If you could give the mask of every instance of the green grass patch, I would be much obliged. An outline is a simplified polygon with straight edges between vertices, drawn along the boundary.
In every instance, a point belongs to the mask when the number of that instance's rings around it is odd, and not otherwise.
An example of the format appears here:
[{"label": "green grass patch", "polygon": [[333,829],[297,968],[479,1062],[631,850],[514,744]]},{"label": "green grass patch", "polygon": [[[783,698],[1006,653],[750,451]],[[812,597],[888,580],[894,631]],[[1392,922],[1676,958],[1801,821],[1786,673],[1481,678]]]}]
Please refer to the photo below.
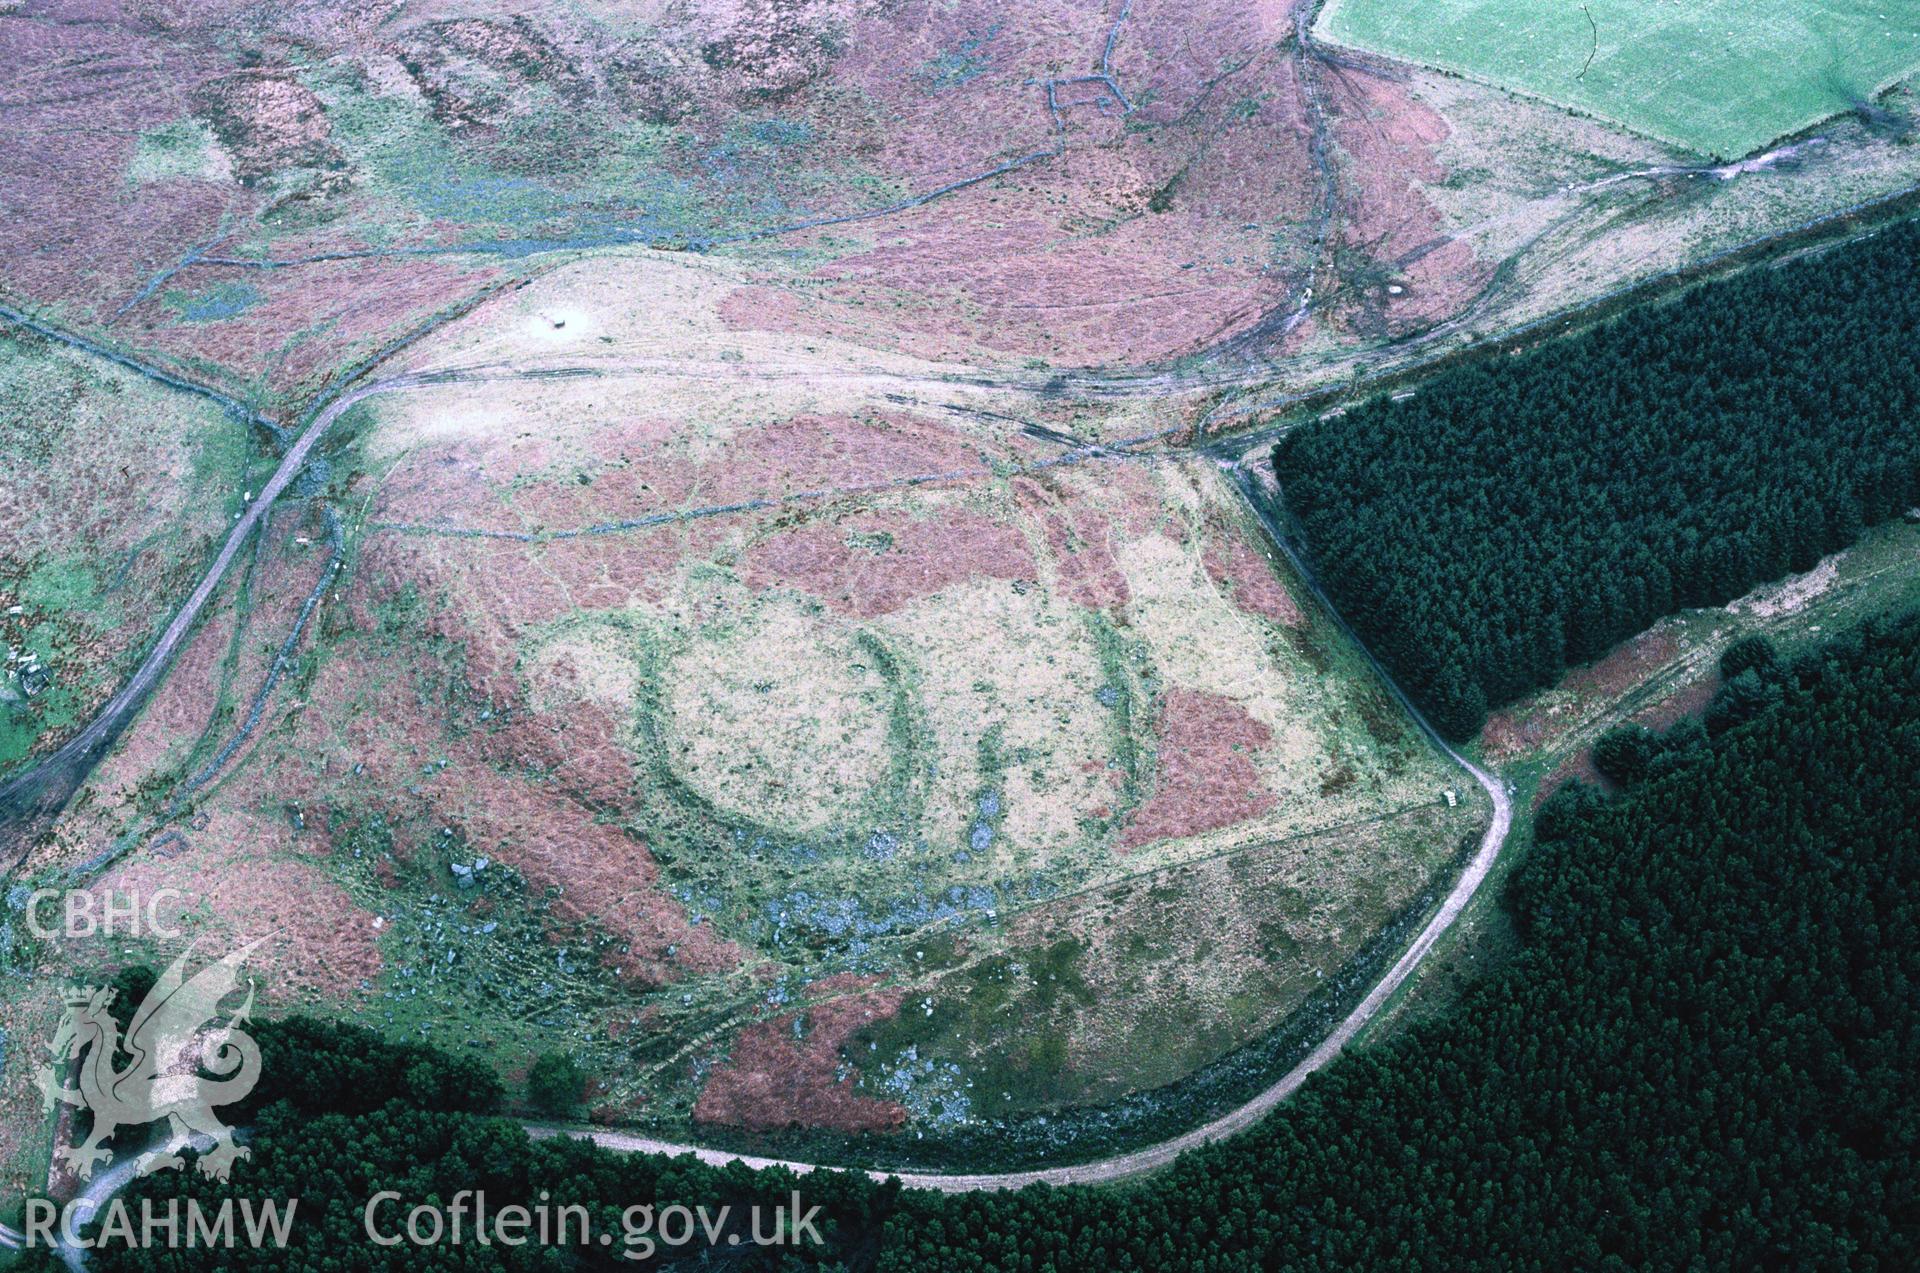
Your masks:
[{"label": "green grass patch", "polygon": [[1846,109],[1920,68],[1920,9],[1879,0],[1701,0],[1592,0],[1585,4],[1522,0],[1451,0],[1410,6],[1396,0],[1329,0],[1318,21],[1319,34],[1331,41],[1432,65],[1597,116],[1692,150],[1724,157],[1740,156]]},{"label": "green grass patch", "polygon": [[926,999],[910,998],[899,1015],[876,1023],[849,1040],[847,1055],[862,1067],[861,1086],[877,1098],[901,1101],[937,1128],[1018,1109],[1071,1104],[1080,1093],[1084,1079],[1068,1069],[1068,1042],[1076,1012],[1097,1007],[1094,992],[1078,967],[1085,948],[1075,937],[1064,937],[1048,946],[986,957],[957,975],[958,985]]},{"label": "green grass patch", "polygon": [[210,129],[197,119],[181,119],[143,131],[136,137],[134,153],[127,170],[128,184],[136,186],[169,179],[210,179],[219,174],[221,168],[216,141]]},{"label": "green grass patch", "polygon": [[257,452],[255,434],[212,402],[165,388],[98,358],[27,335],[0,335],[0,501],[15,513],[0,537],[0,735],[0,777],[57,744],[128,675],[189,589],[249,488],[257,490],[273,460]]}]

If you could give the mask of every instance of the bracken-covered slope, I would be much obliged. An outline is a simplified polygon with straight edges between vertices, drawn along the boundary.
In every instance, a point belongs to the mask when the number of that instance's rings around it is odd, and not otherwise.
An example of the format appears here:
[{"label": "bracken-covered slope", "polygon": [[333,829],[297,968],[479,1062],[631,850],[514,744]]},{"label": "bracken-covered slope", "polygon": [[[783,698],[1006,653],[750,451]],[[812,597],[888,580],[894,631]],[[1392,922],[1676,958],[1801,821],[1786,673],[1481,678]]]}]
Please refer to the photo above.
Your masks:
[{"label": "bracken-covered slope", "polygon": [[[1270,551],[1231,485],[1190,443],[1302,390],[1424,358],[1913,184],[1920,151],[1856,120],[1746,165],[1707,169],[1652,142],[1475,84],[1319,46],[1300,3],[1051,2],[1011,12],[924,2],[626,4],[521,12],[486,3],[194,5],[47,0],[0,11],[4,297],[10,386],[0,496],[29,530],[0,529],[5,639],[34,651],[33,691],[3,702],[9,775],[82,737],[61,816],[25,837],[27,876],[182,894],[208,940],[276,930],[255,957],[269,998],[473,1052],[515,1083],[540,1051],[574,1052],[590,1073],[589,1116],[707,1141],[806,1134],[993,1156],[1017,1124],[1036,1162],[1181,1131],[1257,1090],[1367,985],[1489,814]],[[36,1038],[70,968],[158,957],[153,948],[49,950],[13,929],[6,1030]],[[39,1126],[28,1085],[11,1084],[7,1127]],[[89,735],[82,724],[118,688],[123,712]]]}]

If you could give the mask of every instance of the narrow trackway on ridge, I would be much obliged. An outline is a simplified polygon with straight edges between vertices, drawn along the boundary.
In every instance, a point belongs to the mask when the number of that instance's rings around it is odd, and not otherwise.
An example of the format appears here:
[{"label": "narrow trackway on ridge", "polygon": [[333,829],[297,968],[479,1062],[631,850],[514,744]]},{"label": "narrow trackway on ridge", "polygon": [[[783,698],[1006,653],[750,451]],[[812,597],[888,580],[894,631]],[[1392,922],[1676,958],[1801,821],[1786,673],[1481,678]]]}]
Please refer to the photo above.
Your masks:
[{"label": "narrow trackway on ridge", "polygon": [[[1511,828],[1511,804],[1503,782],[1441,743],[1447,754],[1473,776],[1494,802],[1494,815],[1475,854],[1438,909],[1402,955],[1361,1001],[1303,1060],[1252,1099],[1199,1128],[1139,1150],[1079,1164],[1004,1173],[925,1173],[867,1170],[874,1180],[897,1177],[905,1187],[956,1193],[1020,1188],[1033,1184],[1063,1185],[1111,1182],[1169,1165],[1183,1152],[1246,1130],[1296,1091],[1313,1074],[1327,1066],[1369,1024],[1471,902],[1493,866]],[[531,1135],[582,1137],[609,1149],[672,1155],[692,1154],[710,1165],[737,1163],[753,1168],[784,1167],[799,1172],[847,1169],[735,1153],[618,1132],[576,1130],[529,1123]]]},{"label": "narrow trackway on ridge", "polygon": [[[1436,747],[1472,776],[1492,801],[1493,817],[1475,853],[1437,909],[1400,957],[1363,998],[1307,1056],[1255,1097],[1198,1128],[1138,1150],[1084,1163],[1003,1173],[924,1173],[869,1170],[877,1180],[896,1175],[908,1187],[954,1192],[1018,1188],[1030,1184],[1090,1184],[1116,1180],[1165,1166],[1185,1151],[1236,1134],[1255,1123],[1329,1063],[1371,1022],[1473,899],[1497,859],[1511,828],[1511,805],[1503,783],[1446,744],[1335,611],[1308,568],[1279,531],[1244,467],[1221,465],[1278,550],[1288,558],[1316,600],[1361,651],[1383,683]],[[57,810],[157,685],[234,560],[336,420],[357,403],[377,394],[404,391],[464,378],[461,374],[429,371],[396,375],[344,392],[316,414],[283,457],[268,482],[235,523],[215,561],[134,674],[84,730],[35,769],[0,791],[0,815]],[[737,1162],[750,1167],[780,1166],[799,1172],[847,1168],[767,1158],[617,1132],[576,1130],[529,1123],[528,1130],[536,1136],[582,1136],[610,1149],[673,1155],[692,1154],[713,1165]]]},{"label": "narrow trackway on ridge", "polygon": [[[1472,777],[1491,799],[1493,815],[1474,854],[1436,910],[1402,954],[1361,1000],[1306,1057],[1250,1100],[1198,1128],[1141,1149],[1078,1164],[1000,1173],[924,1173],[868,1169],[866,1174],[879,1181],[896,1176],[906,1187],[956,1193],[1020,1188],[1034,1184],[1062,1185],[1112,1182],[1167,1166],[1184,1152],[1246,1130],[1297,1090],[1313,1074],[1329,1065],[1380,1012],[1469,905],[1492,870],[1512,828],[1512,806],[1507,786],[1498,776],[1471,762],[1442,738],[1332,606],[1313,573],[1280,530],[1245,467],[1221,465],[1275,547],[1287,558],[1315,600],[1363,655],[1379,679],[1434,746]],[[815,1170],[851,1170],[790,1160],[767,1158],[618,1132],[564,1128],[530,1122],[531,1135],[582,1137],[611,1150],[673,1155],[692,1154],[709,1165],[736,1163],[755,1168],[782,1167],[803,1173]]]}]

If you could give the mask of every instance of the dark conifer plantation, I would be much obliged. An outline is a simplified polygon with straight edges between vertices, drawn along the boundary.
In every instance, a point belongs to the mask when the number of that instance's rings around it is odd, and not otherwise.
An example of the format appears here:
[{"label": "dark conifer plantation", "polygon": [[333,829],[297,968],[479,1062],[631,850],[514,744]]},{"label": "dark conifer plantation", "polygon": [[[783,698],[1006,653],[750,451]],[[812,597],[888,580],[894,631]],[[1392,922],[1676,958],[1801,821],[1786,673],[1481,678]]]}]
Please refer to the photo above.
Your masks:
[{"label": "dark conifer plantation", "polygon": [[[1522,949],[1442,1018],[1338,1063],[1250,1133],[1187,1158],[1166,1174],[1126,1190],[1034,1189],[1011,1195],[908,1194],[852,1176],[781,1177],[613,1155],[579,1143],[529,1142],[518,1126],[446,1102],[447,1064],[329,1061],[328,1072],[365,1075],[379,1109],[323,1116],[305,1102],[335,1100],[328,1082],[289,1090],[259,1115],[254,1158],[217,1186],[188,1171],[135,1183],[130,1196],[302,1197],[295,1247],[246,1266],[306,1269],[541,1269],[617,1263],[607,1251],[373,1248],[360,1229],[364,1200],[383,1187],[416,1199],[483,1187],[496,1207],[544,1189],[612,1224],[630,1203],[774,1204],[794,1186],[823,1207],[824,1250],[725,1249],[717,1262],[739,1269],[877,1268],[894,1273],[1005,1271],[1676,1268],[1901,1270],[1920,1267],[1920,897],[1920,619],[1863,631],[1790,664],[1755,646],[1732,652],[1728,689],[1706,715],[1663,736],[1628,735],[1609,750],[1629,785],[1611,798],[1573,785],[1540,808],[1534,847],[1507,892]],[[228,1252],[103,1250],[93,1258],[100,1269],[230,1267]],[[323,1053],[363,1047],[360,1036],[302,1026],[301,1043]]]},{"label": "dark conifer plantation", "polygon": [[1724,603],[1760,583],[1800,570],[1920,500],[1920,228],[1908,223],[1875,237],[1772,269],[1758,269],[1518,356],[1436,375],[1410,401],[1377,401],[1287,435],[1274,454],[1287,505],[1333,602],[1444,733],[1463,739],[1477,732],[1488,709],[1509,703],[1678,609]]},{"label": "dark conifer plantation", "polygon": [[1912,1269],[1920,1261],[1920,933],[1920,621],[1848,637],[1789,667],[1761,660],[1741,670],[1762,692],[1723,695],[1708,727],[1690,721],[1646,748],[1643,776],[1611,799],[1573,785],[1540,809],[1535,849],[1513,878],[1508,897],[1523,951],[1440,1020],[1338,1064],[1248,1136],[1192,1157],[1133,1197],[1086,1191],[905,1200],[889,1228],[888,1270],[1347,1269]]}]

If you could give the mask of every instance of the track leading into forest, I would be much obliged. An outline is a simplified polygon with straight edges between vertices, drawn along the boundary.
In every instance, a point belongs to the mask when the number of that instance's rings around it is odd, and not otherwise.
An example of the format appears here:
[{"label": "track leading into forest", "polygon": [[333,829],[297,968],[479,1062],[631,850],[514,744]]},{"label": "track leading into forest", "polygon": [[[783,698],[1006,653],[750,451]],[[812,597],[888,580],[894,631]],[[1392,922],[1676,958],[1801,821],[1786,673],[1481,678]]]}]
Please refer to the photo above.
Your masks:
[{"label": "track leading into forest", "polygon": [[[1374,1019],[1470,903],[1492,869],[1511,829],[1512,809],[1503,783],[1447,745],[1352,633],[1275,524],[1244,467],[1234,466],[1230,475],[1280,551],[1292,561],[1315,598],[1369,660],[1381,680],[1428,737],[1488,793],[1495,812],[1477,850],[1439,907],[1394,965],[1308,1056],[1251,1100],[1199,1128],[1137,1151],[1081,1164],[1008,1173],[869,1173],[878,1177],[896,1175],[910,1187],[957,1191],[1111,1181],[1162,1167],[1189,1149],[1233,1135],[1257,1121],[1326,1065]],[[236,521],[216,559],[137,670],[80,733],[34,768],[0,789],[0,832],[56,814],[157,686],[242,548],[336,420],[355,404],[375,394],[407,390],[451,378],[445,372],[403,375],[366,384],[326,403],[288,449],[265,488]],[[1143,398],[1207,389],[1253,388],[1272,381],[1270,366],[1228,367],[1049,376],[1044,386],[1018,377],[981,377],[969,387],[1076,392],[1090,398]],[[1048,148],[896,205],[819,223],[887,217],[1063,152],[1055,84],[1100,80],[1124,112],[1132,108],[1110,71],[1113,45],[1129,13],[1125,6],[1108,33],[1098,74],[1044,84],[1054,136]],[[614,1149],[699,1156],[703,1161],[814,1170],[817,1164],[763,1158],[620,1133],[532,1126],[535,1135],[581,1135]],[[1629,181],[1686,176],[1731,180],[1826,140],[1818,138],[1735,165],[1696,168],[1667,166],[1620,174],[1547,196],[1561,201]],[[236,414],[279,433],[272,422],[217,393],[38,323],[24,314],[0,307],[1,317],[106,357],[175,387],[213,397]],[[1278,402],[1258,399],[1220,403],[1205,421],[1274,409]],[[1168,450],[1212,453],[1222,442],[1204,437]],[[651,368],[654,373],[700,376],[701,370],[683,364]],[[1307,300],[1280,309],[1283,320],[1304,317]],[[1719,254],[1724,256],[1807,227],[1795,227]],[[1423,348],[1449,332],[1448,324],[1413,342]],[[224,264],[195,250],[185,264]],[[739,368],[714,368],[713,377],[738,378]],[[233,262],[276,268],[307,262]],[[789,374],[819,376],[823,369],[806,366]],[[1846,208],[1808,226],[1858,211]],[[1103,448],[1075,458],[1112,455]],[[775,235],[812,225],[776,228]],[[882,377],[915,383],[921,377]],[[955,382],[927,376],[926,384]]]},{"label": "track leading into forest", "polygon": [[[1183,1153],[1246,1130],[1299,1089],[1309,1077],[1331,1063],[1385,1007],[1470,904],[1489,875],[1512,829],[1512,807],[1507,785],[1497,776],[1471,762],[1443,739],[1337,613],[1308,566],[1285,537],[1247,469],[1233,465],[1228,475],[1279,551],[1291,562],[1314,598],[1365,657],[1377,676],[1434,746],[1472,777],[1491,799],[1493,816],[1474,854],[1437,909],[1403,953],[1364,997],[1307,1056],[1252,1099],[1198,1128],[1138,1150],[1079,1164],[1003,1173],[922,1173],[867,1170],[876,1181],[896,1176],[906,1187],[948,1192],[968,1192],[1018,1189],[1032,1184],[1063,1185],[1112,1182],[1167,1166]],[[671,1155],[692,1154],[709,1165],[736,1163],[755,1168],[784,1167],[801,1173],[817,1170],[847,1170],[798,1161],[759,1157],[618,1132],[577,1130],[529,1123],[532,1135],[582,1137],[608,1149]]]},{"label": "track leading into forest", "polygon": [[[1243,464],[1230,466],[1221,458],[1231,447],[1243,451],[1271,431],[1237,430],[1211,435],[1205,427],[1219,417],[1275,410],[1305,394],[1220,404],[1207,414],[1191,443],[1166,449],[1219,459],[1281,552],[1293,563],[1315,598],[1373,665],[1382,682],[1438,748],[1469,773],[1491,798],[1495,815],[1476,852],[1438,909],[1397,962],[1311,1054],[1254,1099],[1195,1130],[1138,1151],[1065,1167],[996,1174],[905,1173],[899,1177],[910,1186],[952,1191],[1016,1188],[1029,1183],[1092,1183],[1119,1179],[1164,1165],[1186,1150],[1234,1134],[1259,1119],[1325,1065],[1373,1019],[1470,903],[1497,859],[1511,827],[1511,805],[1500,779],[1468,761],[1445,743],[1352,633],[1272,519]],[[132,678],[77,736],[34,768],[0,789],[0,842],[57,813],[156,686],[239,551],[339,415],[367,397],[458,379],[519,378],[476,367],[397,375],[346,392],[320,409],[294,443],[261,493],[236,523],[218,557]],[[1169,396],[1204,385],[1216,388],[1274,378],[1271,367],[1242,369],[1218,378],[1166,371],[1137,376],[1054,377],[1038,391],[1092,390],[1090,398]],[[1676,276],[1902,199],[1913,192],[1901,190],[1738,245],[1687,268],[1629,285],[1585,304],[1522,325],[1518,332],[1569,318],[1668,276]],[[535,1135],[585,1135],[611,1148],[700,1156],[704,1161],[813,1170],[816,1164],[769,1159],[613,1132],[585,1132],[534,1126]],[[905,376],[881,374],[876,379],[954,388],[1035,389],[1010,377]],[[67,343],[93,349],[93,345],[9,309],[0,309],[0,316]],[[180,389],[220,397],[167,372],[153,377]],[[1379,374],[1403,376],[1441,355],[1383,369]],[[1731,164],[1708,174],[1724,181],[1750,169]],[[150,376],[153,371],[109,350],[95,350]],[[681,364],[651,368],[656,374],[700,372]],[[1103,446],[1074,458],[1121,458]],[[1171,430],[1131,441],[1162,440]],[[1655,174],[1628,173],[1614,181]]]},{"label": "track leading into forest", "polygon": [[[58,812],[146,700],[244,541],[338,415],[369,395],[453,379],[520,379],[529,373],[490,368],[453,368],[373,382],[327,404],[296,440],[265,489],[236,525],[216,562],[135,674],[78,735],[32,768],[0,787],[0,870],[11,870],[23,856],[33,827]],[[1256,390],[1275,381],[1276,367],[1209,358],[1203,368],[1056,373],[1042,377],[1014,374],[905,374],[877,369],[842,370],[842,376],[893,382],[902,387],[1015,391],[1048,396],[1065,393],[1096,400],[1167,398],[1205,390],[1228,393],[1200,418],[1190,447],[1168,447],[1213,456],[1261,445],[1288,427],[1267,430],[1221,427],[1227,419],[1280,411],[1323,391],[1313,390],[1261,397]],[[1633,293],[1722,264],[1756,248],[1837,224],[1920,193],[1920,187],[1909,187],[1740,242],[1697,262],[1642,279],[1462,347],[1470,349],[1600,310]],[[0,305],[0,319],[101,356],[176,389],[209,398],[282,439],[287,435],[275,421],[220,392],[50,325],[10,306]],[[1817,136],[1734,163],[1721,165],[1668,165],[1616,174],[1556,192],[1543,201],[1556,201],[1636,180],[1695,177],[1725,181],[1768,170],[1829,139]],[[1371,378],[1402,378],[1463,351],[1442,347],[1468,315],[1462,315],[1433,327],[1402,347],[1413,355],[1371,366]],[[738,364],[705,364],[660,358],[627,365],[623,372],[734,380],[743,374]],[[836,374],[816,366],[778,366],[745,373],[769,379]],[[1100,74],[1090,78],[1109,81],[1112,44],[1128,14],[1125,8],[1107,38]],[[1126,450],[1185,431],[1181,426],[1108,446]],[[549,369],[543,375],[605,375],[585,367]],[[435,322],[414,333],[403,345],[433,329]],[[1358,374],[1364,358],[1351,364]]]},{"label": "track leading into forest", "polygon": [[[1338,615],[1304,562],[1282,535],[1245,467],[1222,465],[1279,550],[1293,563],[1316,600],[1363,653],[1383,683],[1431,741],[1487,791],[1495,813],[1475,853],[1434,914],[1396,962],[1312,1052],[1255,1097],[1196,1129],[1138,1150],[1085,1163],[1006,1173],[905,1173],[869,1171],[876,1179],[896,1175],[909,1187],[955,1192],[1019,1188],[1029,1184],[1092,1184],[1120,1179],[1166,1166],[1184,1152],[1245,1130],[1297,1090],[1309,1077],[1330,1063],[1375,1017],[1472,901],[1497,859],[1511,828],[1511,806],[1503,783],[1446,744]],[[156,687],[242,548],[333,425],[350,407],[374,395],[487,376],[445,371],[400,374],[341,393],[315,414],[282,458],[271,478],[234,524],[218,556],[135,673],[86,728],[36,768],[0,790],[0,821],[27,821],[56,813]],[[610,1149],[677,1155],[690,1153],[714,1165],[735,1162],[752,1167],[780,1166],[801,1172],[838,1167],[788,1160],[771,1159],[616,1132],[571,1130],[533,1124],[532,1134],[584,1136]],[[1127,458],[1100,448],[1102,458]]]},{"label": "track leading into forest", "polygon": [[[905,1187],[955,1193],[1017,1189],[1033,1184],[1062,1185],[1107,1183],[1165,1167],[1185,1152],[1246,1130],[1294,1093],[1313,1074],[1326,1067],[1375,1018],[1471,902],[1493,867],[1511,829],[1512,807],[1504,783],[1441,742],[1440,746],[1480,784],[1494,802],[1494,816],[1475,854],[1438,909],[1403,954],[1362,1000],[1308,1055],[1274,1083],[1247,1102],[1199,1128],[1142,1149],[1081,1164],[1003,1173],[922,1173],[869,1170],[865,1173],[877,1181],[896,1176]],[[527,1130],[535,1136],[568,1136],[587,1139],[607,1149],[670,1155],[692,1154],[710,1165],[737,1163],[753,1168],[784,1167],[800,1173],[843,1169],[790,1160],[770,1159],[616,1132],[575,1130],[530,1123]]]}]

